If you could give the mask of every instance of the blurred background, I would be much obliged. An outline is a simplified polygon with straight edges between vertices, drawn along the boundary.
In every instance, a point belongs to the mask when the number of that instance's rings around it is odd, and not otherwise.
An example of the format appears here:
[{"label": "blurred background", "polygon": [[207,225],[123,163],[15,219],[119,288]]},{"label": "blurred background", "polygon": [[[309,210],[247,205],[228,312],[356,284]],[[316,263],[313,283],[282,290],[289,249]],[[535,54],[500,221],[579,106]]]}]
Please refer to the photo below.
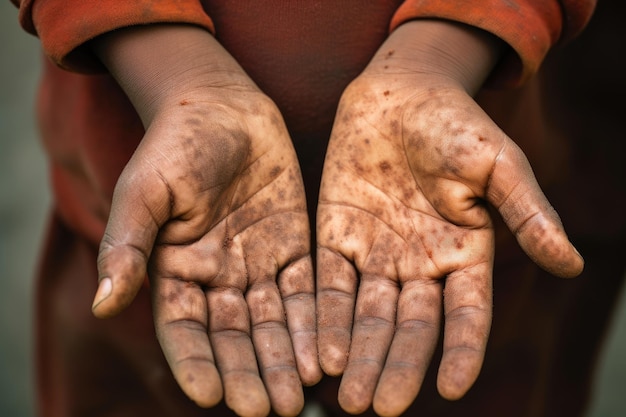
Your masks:
[{"label": "blurred background", "polygon": [[[38,41],[19,27],[16,8],[8,1],[0,1],[0,8],[0,159],[0,417],[34,417],[33,314],[33,275],[50,199],[46,174],[47,166],[37,135],[33,112],[40,62]],[[622,417],[626,415],[626,294],[622,294],[621,306],[613,323],[595,385],[595,398],[588,417]]]}]

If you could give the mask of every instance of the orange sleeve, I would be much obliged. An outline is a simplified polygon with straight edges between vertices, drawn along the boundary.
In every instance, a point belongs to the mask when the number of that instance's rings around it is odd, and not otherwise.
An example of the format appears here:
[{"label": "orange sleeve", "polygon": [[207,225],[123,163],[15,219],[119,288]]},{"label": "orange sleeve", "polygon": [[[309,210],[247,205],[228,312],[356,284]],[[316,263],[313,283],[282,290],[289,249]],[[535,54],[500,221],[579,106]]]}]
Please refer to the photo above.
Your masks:
[{"label": "orange sleeve", "polygon": [[211,20],[204,10],[199,0],[20,0],[12,0],[19,8],[20,25],[27,31],[39,37],[44,53],[56,64],[66,69],[82,72],[96,72],[102,69],[100,63],[82,47],[85,43],[101,34],[120,28],[135,25],[155,23],[184,23],[200,26],[212,32],[214,28]]},{"label": "orange sleeve", "polygon": [[510,46],[510,51],[503,59],[489,81],[490,85],[500,87],[512,87],[522,84],[530,77],[535,74],[548,51],[556,44],[573,38],[586,26],[596,6],[597,0],[455,0],[407,0],[399,8],[392,19],[391,31],[408,20],[420,18],[434,18],[450,20],[480,28],[499,37]]}]

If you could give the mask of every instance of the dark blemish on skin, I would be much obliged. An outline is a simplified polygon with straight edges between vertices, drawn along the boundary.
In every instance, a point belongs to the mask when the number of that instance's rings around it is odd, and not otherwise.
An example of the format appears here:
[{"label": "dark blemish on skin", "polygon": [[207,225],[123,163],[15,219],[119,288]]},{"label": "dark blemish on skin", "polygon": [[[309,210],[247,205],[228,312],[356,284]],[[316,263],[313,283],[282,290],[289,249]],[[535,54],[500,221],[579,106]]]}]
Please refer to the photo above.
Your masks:
[{"label": "dark blemish on skin", "polygon": [[279,174],[281,170],[280,166],[276,166],[272,168],[270,172],[270,177],[273,178],[274,178],[279,175]]},{"label": "dark blemish on skin", "polygon": [[471,150],[470,150],[463,146],[455,146],[453,150],[455,153],[457,157],[471,155]]},{"label": "dark blemish on skin", "polygon": [[278,116],[272,113],[270,120],[272,126],[277,127],[281,125],[282,124],[281,121]]},{"label": "dark blemish on skin", "polygon": [[392,134],[395,136],[397,136],[399,134],[400,128],[399,122],[396,120],[392,120],[390,125],[392,130]]},{"label": "dark blemish on skin", "polygon": [[189,103],[189,101],[185,99],[182,100],[178,103],[182,106],[188,105]]},{"label": "dark blemish on skin", "polygon": [[233,239],[231,237],[227,236],[223,239],[222,246],[224,248],[229,248],[232,244]]},{"label": "dark blemish on skin", "polygon": [[273,210],[274,204],[272,198],[267,198],[263,203],[263,207],[265,211],[269,212]]},{"label": "dark blemish on skin", "polygon": [[391,164],[387,161],[382,161],[379,165],[379,167],[383,173],[388,173],[391,169]]},{"label": "dark blemish on skin", "polygon": [[403,195],[404,201],[408,201],[412,200],[416,192],[413,188],[403,189]]},{"label": "dark blemish on skin", "polygon": [[[196,117],[188,119],[187,124],[190,126],[200,126],[202,122],[200,118],[197,118]],[[195,128],[194,133],[197,133],[196,130]]]},{"label": "dark blemish on skin", "polygon": [[351,236],[354,232],[354,225],[356,220],[353,214],[350,214],[346,220],[346,222],[347,226],[345,227],[343,236],[346,237]]},{"label": "dark blemish on skin", "polygon": [[463,249],[464,245],[462,241],[457,238],[454,238],[454,243],[456,248],[460,250],[461,249]]},{"label": "dark blemish on skin", "polygon": [[482,142],[486,140],[483,136],[479,136],[478,138],[479,142]]},{"label": "dark blemish on skin", "polygon": [[383,93],[384,96],[389,96],[390,92],[389,90],[385,90]]},{"label": "dark blemish on skin", "polygon": [[362,176],[366,171],[357,159],[352,159],[351,164],[354,169],[358,174]]},{"label": "dark blemish on skin", "polygon": [[386,53],[385,58],[385,59],[389,59],[390,57],[394,55],[395,51],[395,50],[391,49],[393,50],[390,50]]},{"label": "dark blemish on skin", "polygon": [[178,293],[174,291],[172,291],[167,295],[166,299],[169,304],[174,304],[178,303]]},{"label": "dark blemish on skin", "polygon": [[365,138],[364,141],[365,143],[369,145],[370,143],[370,139],[369,138]]}]

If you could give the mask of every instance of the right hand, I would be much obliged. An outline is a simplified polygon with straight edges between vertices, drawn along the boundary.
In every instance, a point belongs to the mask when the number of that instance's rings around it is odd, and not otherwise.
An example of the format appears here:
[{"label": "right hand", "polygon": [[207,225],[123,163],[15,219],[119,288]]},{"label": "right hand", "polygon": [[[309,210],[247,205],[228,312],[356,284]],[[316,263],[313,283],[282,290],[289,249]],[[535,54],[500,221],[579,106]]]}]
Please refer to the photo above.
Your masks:
[{"label": "right hand", "polygon": [[[396,416],[405,412],[419,393],[443,329],[443,355],[439,367],[437,384],[440,394],[451,401],[463,397],[478,377],[485,353],[492,320],[492,267],[494,259],[495,239],[490,207],[498,210],[507,226],[533,261],[553,274],[573,278],[583,269],[583,260],[570,243],[558,217],[541,190],[521,149],[499,129],[469,94],[479,86],[497,56],[497,47],[489,35],[450,22],[418,20],[404,24],[387,39],[367,68],[346,89],[340,101],[324,164],[317,217],[317,287],[319,352],[321,365],[328,374],[342,377],[338,395],[339,404],[347,413],[360,414],[372,406],[377,415]],[[450,56],[460,60],[451,66]]]},{"label": "right hand", "polygon": [[[144,97],[133,96],[133,91],[143,91],[133,84],[127,89],[147,128],[144,138],[118,180],[98,260],[100,285],[93,310],[97,317],[113,316],[129,305],[149,274],[152,296],[156,334],[176,380],[187,395],[203,408],[213,406],[225,396],[226,404],[242,417],[268,415],[271,406],[279,415],[297,415],[304,405],[302,386],[314,384],[321,378],[316,349],[314,283],[310,251],[310,233],[303,185],[296,155],[278,109],[242,72],[209,35],[195,28],[183,27],[194,36],[206,36],[207,47],[216,48],[231,69],[226,76],[238,70],[237,83],[226,82],[190,88],[184,82],[155,107],[144,109],[136,103],[152,103]],[[113,49],[100,49],[115,76],[121,67],[106,58]],[[117,80],[127,80],[123,64]],[[134,32],[135,39],[147,39]],[[225,76],[216,71],[214,77]]]}]

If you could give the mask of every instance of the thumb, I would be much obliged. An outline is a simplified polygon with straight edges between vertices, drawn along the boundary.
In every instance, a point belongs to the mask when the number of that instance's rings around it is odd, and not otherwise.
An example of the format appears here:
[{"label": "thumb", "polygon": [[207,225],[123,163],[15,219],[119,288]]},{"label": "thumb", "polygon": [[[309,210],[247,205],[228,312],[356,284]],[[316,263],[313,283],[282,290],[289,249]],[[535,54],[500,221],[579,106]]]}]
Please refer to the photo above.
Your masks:
[{"label": "thumb", "polygon": [[113,197],[111,211],[103,239],[100,246],[97,263],[99,280],[99,284],[92,307],[93,314],[100,318],[108,318],[118,314],[130,305],[145,281],[147,274],[147,265],[158,231],[168,218],[170,213],[170,197],[167,187],[159,180],[155,180],[158,176],[129,179],[123,174],[118,182]]},{"label": "thumb", "polygon": [[487,200],[498,209],[508,227],[515,236],[521,247],[534,262],[551,274],[564,278],[577,276],[582,272],[584,265],[583,258],[569,241],[558,214],[550,204],[539,186],[528,161],[522,150],[512,140],[507,140],[496,161],[487,189]]}]

